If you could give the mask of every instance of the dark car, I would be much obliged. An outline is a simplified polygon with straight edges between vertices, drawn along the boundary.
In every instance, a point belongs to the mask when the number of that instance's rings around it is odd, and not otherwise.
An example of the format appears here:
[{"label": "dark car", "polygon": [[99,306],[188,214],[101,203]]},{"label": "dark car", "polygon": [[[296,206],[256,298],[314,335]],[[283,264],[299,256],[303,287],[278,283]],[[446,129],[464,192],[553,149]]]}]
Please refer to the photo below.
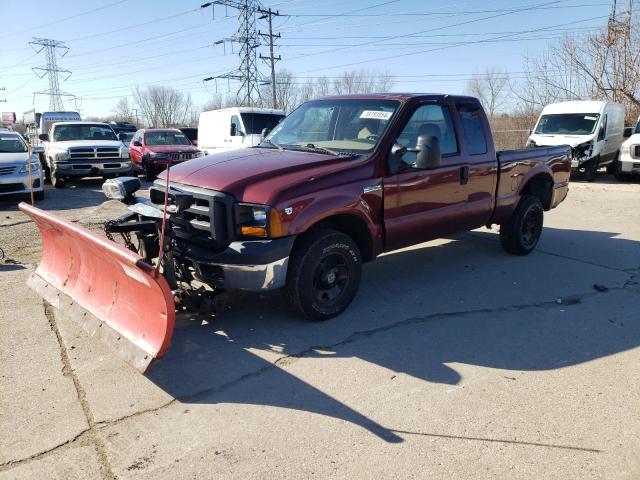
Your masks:
[{"label": "dark car", "polygon": [[180,127],[179,130],[185,134],[190,141],[194,146],[198,146],[198,128],[196,127]]}]

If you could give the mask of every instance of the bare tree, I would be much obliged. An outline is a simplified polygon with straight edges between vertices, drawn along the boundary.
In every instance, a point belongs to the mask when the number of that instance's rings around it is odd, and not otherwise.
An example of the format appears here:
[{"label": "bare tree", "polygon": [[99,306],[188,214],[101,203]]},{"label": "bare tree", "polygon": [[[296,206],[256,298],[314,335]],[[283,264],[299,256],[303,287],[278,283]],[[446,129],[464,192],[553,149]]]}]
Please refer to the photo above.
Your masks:
[{"label": "bare tree", "polygon": [[147,120],[148,124],[155,127],[169,127],[184,124],[189,114],[192,104],[190,96],[184,94],[175,88],[166,86],[150,86],[145,89],[136,87],[133,93],[135,101],[140,107],[143,115]]},{"label": "bare tree", "polygon": [[133,111],[130,105],[127,97],[122,97],[117,103],[112,110],[115,120],[120,121],[134,122],[134,118]]},{"label": "bare tree", "polygon": [[343,72],[340,76],[333,81],[333,93],[340,94],[366,93],[379,92],[385,92],[390,90],[394,83],[392,77],[388,71],[380,71],[374,70],[361,69]]},{"label": "bare tree", "polygon": [[489,117],[492,118],[506,105],[509,100],[509,91],[508,87],[509,77],[507,73],[490,67],[485,69],[484,73],[473,77],[467,84],[465,89],[467,93],[478,98],[483,106]]}]

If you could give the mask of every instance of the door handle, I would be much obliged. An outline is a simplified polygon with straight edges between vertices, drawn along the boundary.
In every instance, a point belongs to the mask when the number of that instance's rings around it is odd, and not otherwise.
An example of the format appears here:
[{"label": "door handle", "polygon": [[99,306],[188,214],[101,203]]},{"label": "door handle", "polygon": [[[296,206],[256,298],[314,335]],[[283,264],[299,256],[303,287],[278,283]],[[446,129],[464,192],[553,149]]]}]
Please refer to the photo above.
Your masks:
[{"label": "door handle", "polygon": [[469,168],[468,166],[464,166],[460,168],[460,184],[465,186],[468,182],[469,178]]}]

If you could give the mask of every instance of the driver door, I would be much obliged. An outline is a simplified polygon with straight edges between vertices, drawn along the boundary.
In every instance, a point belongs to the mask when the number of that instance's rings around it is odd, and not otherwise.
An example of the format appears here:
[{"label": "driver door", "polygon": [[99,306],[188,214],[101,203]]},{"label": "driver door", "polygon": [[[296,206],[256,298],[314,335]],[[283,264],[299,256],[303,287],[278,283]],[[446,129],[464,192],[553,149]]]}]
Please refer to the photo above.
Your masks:
[{"label": "driver door", "polygon": [[389,175],[383,179],[385,230],[386,234],[385,251],[393,250],[434,239],[458,231],[458,220],[464,217],[467,198],[467,188],[464,176],[468,174],[468,157],[463,154],[459,145],[459,135],[454,121],[453,110],[448,104],[431,102],[416,106],[395,142],[406,147],[415,147],[419,135],[433,135],[438,137],[442,155],[441,167],[431,170],[420,169],[416,167],[416,153],[408,152],[402,156],[402,169],[397,173]]}]

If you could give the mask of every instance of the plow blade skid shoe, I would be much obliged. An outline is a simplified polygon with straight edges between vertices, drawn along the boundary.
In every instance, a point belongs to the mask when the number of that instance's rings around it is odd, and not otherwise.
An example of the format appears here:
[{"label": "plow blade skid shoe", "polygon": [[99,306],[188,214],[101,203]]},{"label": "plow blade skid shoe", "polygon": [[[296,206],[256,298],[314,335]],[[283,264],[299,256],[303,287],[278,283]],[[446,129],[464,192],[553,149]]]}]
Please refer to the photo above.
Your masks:
[{"label": "plow blade skid shoe", "polygon": [[161,275],[156,276],[153,268],[135,253],[118,244],[75,224],[24,203],[18,207],[33,220],[39,228],[42,240],[42,258],[38,267],[29,280],[29,285],[59,312],[62,316],[78,322],[89,335],[97,337],[119,356],[139,371],[143,373],[154,359],[162,357],[169,345],[174,328],[175,314],[173,297],[166,281]]}]

